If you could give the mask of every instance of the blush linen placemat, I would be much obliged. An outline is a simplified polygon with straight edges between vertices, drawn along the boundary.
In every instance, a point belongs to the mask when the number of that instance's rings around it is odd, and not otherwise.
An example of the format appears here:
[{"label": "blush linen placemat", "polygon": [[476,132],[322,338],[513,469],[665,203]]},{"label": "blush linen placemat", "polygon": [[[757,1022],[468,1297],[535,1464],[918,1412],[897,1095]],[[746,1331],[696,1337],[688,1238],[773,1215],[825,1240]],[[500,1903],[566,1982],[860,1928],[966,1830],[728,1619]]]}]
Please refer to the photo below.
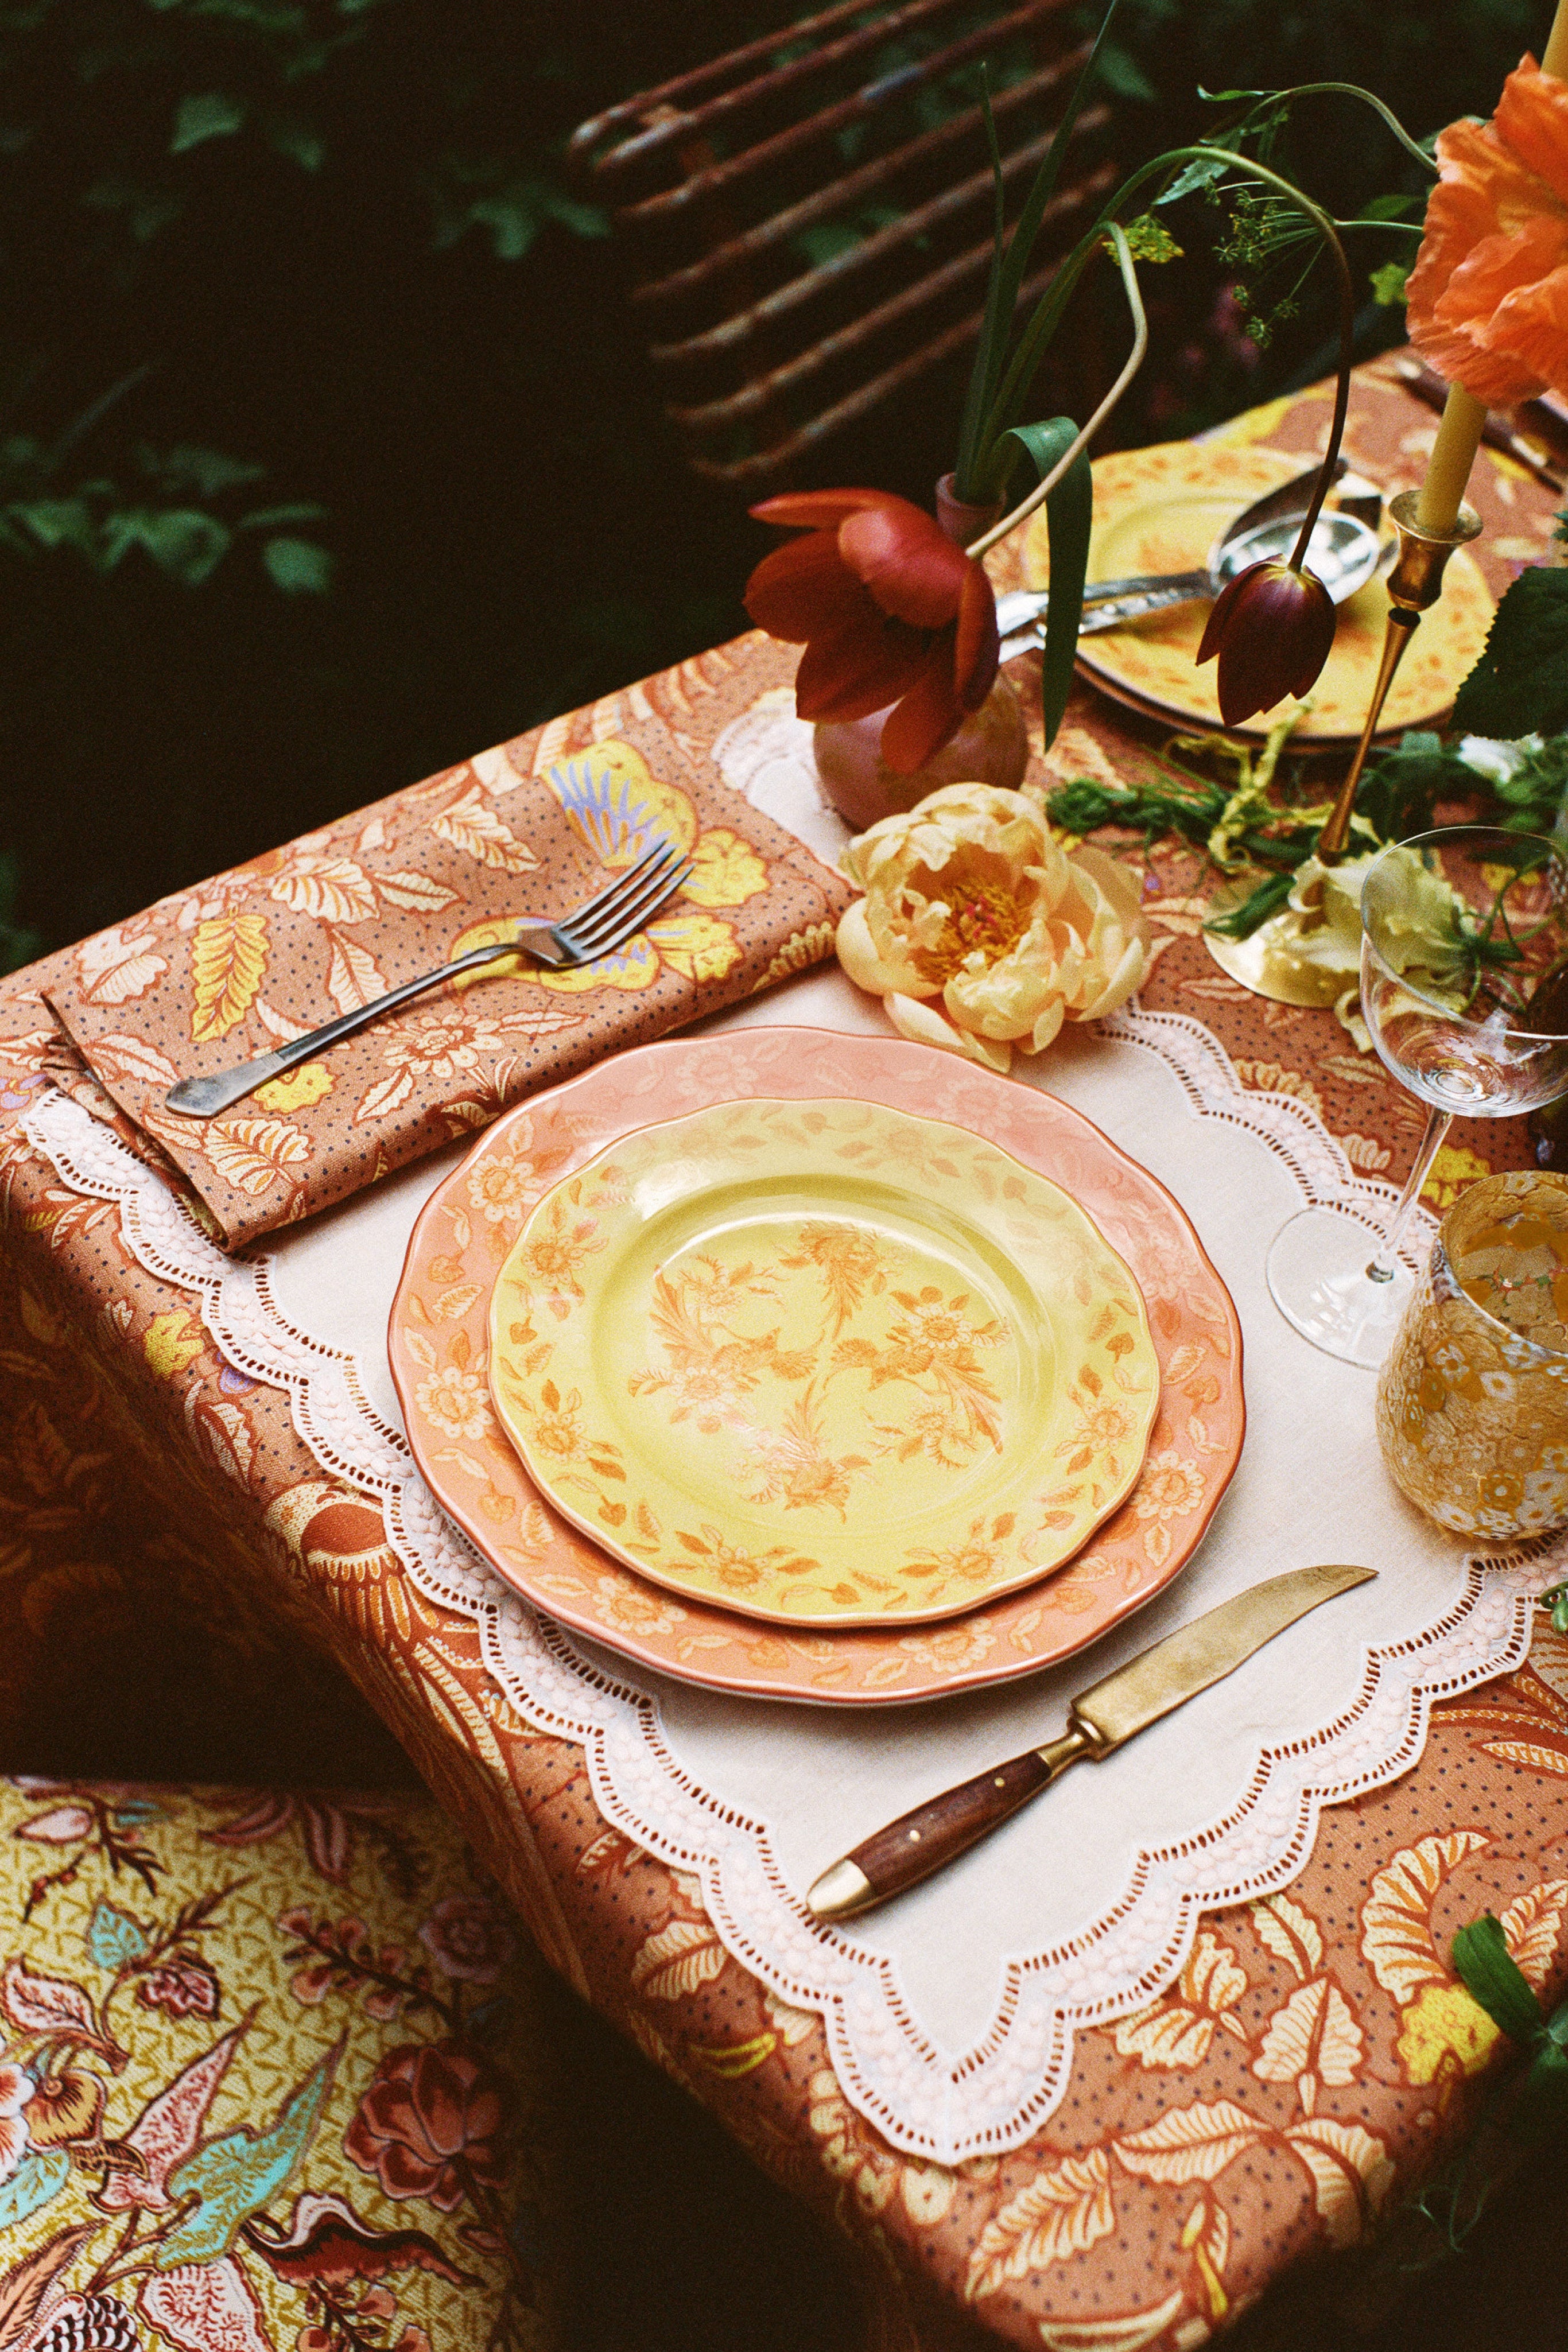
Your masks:
[{"label": "blush linen placemat", "polygon": [[[484,753],[99,934],[72,950],[46,1000],[97,1084],[193,1187],[226,1246],[235,1247],[347,1196],[612,1052],[648,1042],[827,955],[849,885],[723,782],[711,753],[720,733],[766,689],[788,687],[797,654],[758,635],[714,650]],[[680,893],[616,956],[579,971],[550,974],[514,961],[449,984],[268,1085],[223,1117],[205,1123],[168,1112],[163,1096],[176,1078],[227,1069],[504,932],[508,920],[557,919],[588,898],[660,833],[691,853],[695,868]]]}]

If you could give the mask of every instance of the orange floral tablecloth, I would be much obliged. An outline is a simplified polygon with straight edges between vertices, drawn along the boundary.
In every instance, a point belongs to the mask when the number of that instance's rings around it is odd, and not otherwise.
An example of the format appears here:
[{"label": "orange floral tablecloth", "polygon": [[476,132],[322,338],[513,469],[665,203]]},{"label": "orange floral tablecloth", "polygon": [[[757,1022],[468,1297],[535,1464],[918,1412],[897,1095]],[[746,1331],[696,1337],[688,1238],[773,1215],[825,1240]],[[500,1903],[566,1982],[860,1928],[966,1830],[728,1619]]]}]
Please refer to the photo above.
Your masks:
[{"label": "orange floral tablecloth", "polygon": [[[190,1298],[136,1263],[111,1207],[68,1191],[21,1130],[39,1091],[74,1075],[47,1006],[74,970],[61,954],[0,986],[0,1715],[3,1769],[48,1769],[63,1717],[155,1738],[160,1716],[181,1720],[197,1643],[207,1718],[286,1752],[291,1706],[335,1703],[304,1648],[336,1661],[468,1831],[559,1971],[717,2114],[767,2169],[853,2233],[889,2284],[888,2344],[992,2338],[1059,2352],[1190,2352],[1308,2254],[1370,2241],[1471,2126],[1489,2076],[1508,2064],[1492,2028],[1452,1978],[1446,1953],[1455,1927],[1488,1906],[1503,1916],[1548,2001],[1568,1983],[1561,1931],[1568,1894],[1568,1643],[1543,1631],[1520,1673],[1436,1714],[1426,1756],[1400,1784],[1325,1814],[1311,1860],[1285,1896],[1206,1918],[1182,1979],[1145,2016],[1082,2035],[1068,2094],[1045,2131],[1021,2150],[946,2170],[894,2154],[839,2094],[817,2019],[773,2001],[717,1942],[689,1882],[628,1845],[595,1811],[582,1751],[529,1730],[485,1673],[473,1624],[434,1609],[403,1578],[374,1503],[323,1475],[291,1425],[286,1396],[238,1375],[216,1354]],[[1310,1100],[1361,1168],[1400,1177],[1419,1118],[1329,1015],[1258,1003],[1222,978],[1201,946],[1202,867],[1168,844],[1149,859],[1146,902],[1162,950],[1144,1003],[1196,1013],[1221,1036],[1246,1083]],[[1433,419],[1373,370],[1358,380],[1351,449],[1385,482],[1418,476]],[[1515,562],[1544,547],[1552,495],[1484,453],[1478,488],[1494,593]],[[1146,755],[1124,719],[1082,693],[1051,761],[1057,772],[1131,774]],[[1458,1124],[1434,1175],[1437,1203],[1485,1168],[1525,1161],[1521,1126]],[[1282,447],[1311,447],[1327,413],[1316,394],[1246,424]],[[770,685],[774,654],[742,639],[725,659]]]}]

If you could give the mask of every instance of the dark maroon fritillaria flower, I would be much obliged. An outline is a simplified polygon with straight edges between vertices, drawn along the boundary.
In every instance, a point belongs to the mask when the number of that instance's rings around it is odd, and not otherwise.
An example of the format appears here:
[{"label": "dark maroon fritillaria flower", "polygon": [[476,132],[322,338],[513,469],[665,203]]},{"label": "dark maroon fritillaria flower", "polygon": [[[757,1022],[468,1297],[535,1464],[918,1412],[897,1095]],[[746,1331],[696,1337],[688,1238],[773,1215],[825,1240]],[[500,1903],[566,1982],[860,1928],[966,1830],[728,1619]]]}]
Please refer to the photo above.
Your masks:
[{"label": "dark maroon fritillaria flower", "polygon": [[994,594],[984,566],[947,539],[932,518],[906,499],[880,491],[850,489],[784,494],[750,509],[757,519],[805,533],[766,556],[750,576],[743,601],[755,624],[775,638],[805,646],[795,686],[797,713],[804,719],[849,721],[893,704],[880,737],[881,757],[894,773],[912,774],[954,735],[965,717],[984,705],[996,674],[1000,648]]},{"label": "dark maroon fritillaria flower", "polygon": [[1232,727],[1274,707],[1288,692],[1303,698],[1320,676],[1334,641],[1337,614],[1328,590],[1311,572],[1278,562],[1255,563],[1229,581],[1211,609],[1195,659],[1200,666],[1218,655],[1217,695],[1225,724]]}]

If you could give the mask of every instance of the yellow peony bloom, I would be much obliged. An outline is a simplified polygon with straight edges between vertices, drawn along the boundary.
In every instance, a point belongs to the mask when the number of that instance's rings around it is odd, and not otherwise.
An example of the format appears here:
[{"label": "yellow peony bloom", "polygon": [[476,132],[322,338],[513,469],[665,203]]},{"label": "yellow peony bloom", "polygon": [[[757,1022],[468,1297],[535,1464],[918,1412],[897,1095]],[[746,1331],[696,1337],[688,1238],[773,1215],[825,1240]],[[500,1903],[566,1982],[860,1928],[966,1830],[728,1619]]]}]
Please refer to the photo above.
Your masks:
[{"label": "yellow peony bloom", "polygon": [[903,1035],[958,1052],[1002,1073],[1009,1068],[1013,1046],[1037,1053],[1053,1041],[1065,1020],[1084,1021],[1113,1011],[1138,988],[1149,966],[1149,941],[1136,877],[1100,850],[1065,852],[1029,798],[974,782],[942,787],[910,811],[888,816],[849,844],[839,863],[865,894],[842,917],[836,940],[840,963],[855,984],[879,997]]}]

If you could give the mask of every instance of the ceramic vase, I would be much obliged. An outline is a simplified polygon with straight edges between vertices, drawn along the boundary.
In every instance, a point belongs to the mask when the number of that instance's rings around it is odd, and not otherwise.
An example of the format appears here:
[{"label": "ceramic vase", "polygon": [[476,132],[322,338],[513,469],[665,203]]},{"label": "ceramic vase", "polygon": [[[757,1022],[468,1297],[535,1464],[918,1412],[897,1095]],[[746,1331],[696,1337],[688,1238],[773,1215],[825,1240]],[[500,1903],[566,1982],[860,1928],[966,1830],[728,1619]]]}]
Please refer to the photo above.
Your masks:
[{"label": "ceramic vase", "polygon": [[[879,739],[891,705],[854,722],[819,722],[814,730],[814,751],[823,798],[858,833],[885,816],[911,808],[931,792],[945,784],[975,781],[1004,789],[1016,789],[1026,774],[1029,749],[1026,721],[1017,693],[1000,675],[981,709],[966,718],[958,733],[917,772],[902,775],[889,769],[880,755]],[[1000,504],[979,508],[956,499],[951,473],[936,485],[936,519],[954,544],[969,545],[999,517]]]}]

